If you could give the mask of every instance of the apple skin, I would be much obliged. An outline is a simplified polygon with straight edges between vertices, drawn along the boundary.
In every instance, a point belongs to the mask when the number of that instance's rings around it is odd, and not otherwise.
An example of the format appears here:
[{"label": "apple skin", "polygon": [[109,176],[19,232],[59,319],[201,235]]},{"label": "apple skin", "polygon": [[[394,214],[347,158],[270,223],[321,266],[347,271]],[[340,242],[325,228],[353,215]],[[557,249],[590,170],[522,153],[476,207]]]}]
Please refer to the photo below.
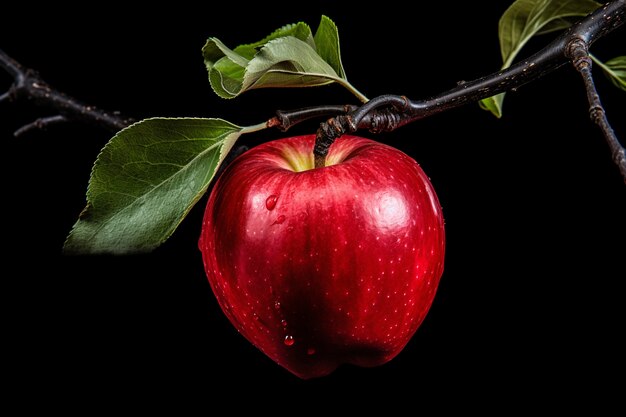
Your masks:
[{"label": "apple skin", "polygon": [[376,366],[391,360],[403,349],[423,321],[433,301],[443,269],[445,240],[442,210],[430,181],[416,161],[393,147],[361,137],[344,135],[331,146],[325,167],[313,169],[314,134],[272,141],[255,147],[233,161],[215,184],[207,203],[199,244],[209,282],[224,313],[240,333],[275,362],[303,379],[327,375],[344,363],[366,366]]}]

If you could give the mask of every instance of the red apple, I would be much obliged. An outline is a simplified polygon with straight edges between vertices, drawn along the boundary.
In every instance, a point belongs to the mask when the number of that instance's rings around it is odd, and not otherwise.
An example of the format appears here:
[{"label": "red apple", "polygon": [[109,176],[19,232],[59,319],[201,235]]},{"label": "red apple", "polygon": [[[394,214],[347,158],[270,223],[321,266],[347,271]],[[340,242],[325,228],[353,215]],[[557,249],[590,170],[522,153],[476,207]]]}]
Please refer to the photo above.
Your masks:
[{"label": "red apple", "polygon": [[425,173],[413,159],[393,147],[367,139],[347,135],[337,139],[328,152],[326,167],[314,169],[313,145],[314,135],[272,141],[253,148],[235,160],[217,181],[207,204],[199,245],[210,284],[224,313],[242,335],[277,363],[303,379],[327,375],[343,363],[370,366],[380,365],[395,357],[404,347],[423,321],[433,301],[444,265],[444,222],[438,199]]}]

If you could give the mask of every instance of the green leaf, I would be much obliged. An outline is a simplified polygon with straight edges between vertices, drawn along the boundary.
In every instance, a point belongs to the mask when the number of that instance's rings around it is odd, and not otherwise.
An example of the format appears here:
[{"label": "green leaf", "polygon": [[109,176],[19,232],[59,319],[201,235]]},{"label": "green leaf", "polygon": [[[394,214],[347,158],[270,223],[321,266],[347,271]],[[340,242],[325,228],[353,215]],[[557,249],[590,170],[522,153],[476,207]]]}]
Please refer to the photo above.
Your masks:
[{"label": "green leaf", "polygon": [[591,57],[597,65],[601,67],[604,73],[615,86],[621,90],[626,91],[626,56],[622,56],[616,57],[610,60],[605,63],[603,63],[594,56],[592,55]]},{"label": "green leaf", "polygon": [[338,76],[345,79],[346,77],[344,69],[341,60],[339,38],[337,26],[335,24],[331,19],[325,16],[322,16],[321,21],[315,34],[314,40],[318,54],[332,67]]},{"label": "green leaf", "polygon": [[517,0],[506,10],[499,22],[499,34],[502,57],[505,67],[510,66],[522,47],[536,34],[545,33],[566,28],[565,24],[569,23],[568,18],[584,16],[599,8],[601,4],[591,0]]},{"label": "green leaf", "polygon": [[212,87],[216,94],[223,98],[233,98],[241,92],[245,69],[250,61],[262,46],[272,40],[288,36],[292,36],[305,42],[314,47],[314,40],[309,26],[304,23],[300,23],[283,26],[260,41],[239,46],[233,51],[216,38],[209,38],[202,51],[206,67],[209,73],[209,79]]},{"label": "green leaf", "polygon": [[245,129],[220,119],[205,119],[185,118],[175,119],[155,118],[141,121],[117,133],[102,150],[96,161],[92,171],[87,193],[87,205],[67,238],[64,249],[68,253],[84,254],[95,253],[130,253],[151,251],[165,241],[174,231],[193,206],[203,195],[225,156]]},{"label": "green leaf", "polygon": [[566,29],[578,21],[582,15],[570,16],[564,16],[547,22],[540,30],[535,33],[535,36],[546,34]]},{"label": "green leaf", "polygon": [[313,86],[328,84],[334,81],[338,81],[339,77],[332,67],[318,55],[316,51],[306,43],[294,37],[285,37],[269,41],[249,62],[244,75],[242,86],[242,90],[270,87]]},{"label": "green leaf", "polygon": [[315,49],[315,42],[310,27],[306,24],[302,22],[297,22],[299,23],[286,25],[278,29],[268,36],[257,42],[241,45],[235,48],[235,52],[243,56],[249,60],[253,58],[257,51],[267,43],[275,39],[283,37],[292,36],[305,42]]},{"label": "green leaf", "polygon": [[362,101],[367,101],[366,97],[357,90],[347,81],[340,57],[338,32],[334,23],[327,16],[322,16],[321,22],[314,37],[308,25],[301,23],[285,26],[258,42],[238,46],[232,50],[216,38],[209,38],[202,51],[212,88],[217,95],[223,98],[234,98],[248,90],[273,87],[301,87],[318,86],[336,82],[348,89]]},{"label": "green leaf", "polygon": [[485,110],[489,111],[498,118],[501,118],[502,114],[502,104],[504,97],[504,93],[501,93],[494,96],[484,99],[479,102],[480,107]]},{"label": "green leaf", "polygon": [[[505,11],[499,22],[499,31],[500,45],[503,62],[502,69],[509,67],[525,44],[534,36],[549,33],[569,27],[578,17],[585,16],[600,7],[601,4],[591,0],[517,0]],[[481,101],[481,107],[489,110],[499,118],[502,114],[502,105],[504,98],[504,92],[498,100],[488,98]]]}]

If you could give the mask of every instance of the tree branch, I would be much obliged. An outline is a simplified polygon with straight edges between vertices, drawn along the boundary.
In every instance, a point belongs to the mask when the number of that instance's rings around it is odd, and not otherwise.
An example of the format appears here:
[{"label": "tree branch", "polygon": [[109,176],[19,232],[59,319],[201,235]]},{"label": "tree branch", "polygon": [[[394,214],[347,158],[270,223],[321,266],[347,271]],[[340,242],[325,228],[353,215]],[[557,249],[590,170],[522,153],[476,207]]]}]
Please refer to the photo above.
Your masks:
[{"label": "tree branch", "polygon": [[626,183],[626,151],[620,144],[612,128],[609,123],[604,109],[601,103],[599,95],[596,89],[592,74],[592,60],[588,52],[588,46],[586,42],[581,39],[571,42],[569,53],[573,64],[577,71],[581,74],[585,87],[590,108],[589,111],[591,120],[598,125],[603,134],[611,152],[613,160],[620,170],[620,171]]},{"label": "tree branch", "polygon": [[[473,81],[460,83],[457,87],[426,100],[413,101],[401,96],[386,95],[375,98],[353,110],[349,109],[321,124],[317,134],[314,152],[317,167],[324,166],[326,154],[333,141],[344,133],[351,133],[361,129],[369,129],[375,132],[394,130],[399,127],[462,105],[480,100],[521,86],[554,71],[574,59],[570,54],[572,43],[583,42],[586,50],[596,41],[622,25],[626,14],[626,0],[620,0],[608,3],[574,25],[541,50],[528,58],[508,68]],[[616,162],[620,166],[620,170],[626,182],[626,175],[621,165],[623,161],[624,149],[619,143],[606,119],[605,113],[598,98],[591,105],[594,110],[594,121],[599,124],[604,132]],[[293,118],[287,121],[287,127],[297,123],[298,113],[293,112]]]},{"label": "tree branch", "polygon": [[14,81],[8,91],[0,95],[0,102],[19,100],[27,100],[37,105],[52,109],[59,114],[39,119],[16,130],[15,137],[37,128],[43,128],[50,125],[70,121],[77,121],[95,124],[115,132],[131,124],[133,120],[122,117],[115,113],[110,113],[86,104],[51,87],[34,71],[23,67],[16,61],[7,55],[4,51],[0,50],[0,67],[13,77]]}]

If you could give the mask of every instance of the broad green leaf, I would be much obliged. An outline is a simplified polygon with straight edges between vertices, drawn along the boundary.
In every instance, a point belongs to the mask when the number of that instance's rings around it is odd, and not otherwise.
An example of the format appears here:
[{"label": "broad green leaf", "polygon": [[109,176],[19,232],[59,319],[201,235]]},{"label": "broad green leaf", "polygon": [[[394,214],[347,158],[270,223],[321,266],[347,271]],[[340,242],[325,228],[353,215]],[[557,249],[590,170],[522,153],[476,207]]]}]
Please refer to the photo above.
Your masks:
[{"label": "broad green leaf", "polygon": [[596,64],[601,67],[604,73],[615,86],[621,90],[626,91],[626,56],[622,56],[616,57],[604,63],[600,62],[595,56],[591,56]]},{"label": "broad green leaf", "polygon": [[[598,8],[601,4],[591,0],[517,0],[505,11],[499,22],[499,33],[500,45],[503,62],[502,69],[509,67],[525,44],[534,36],[548,33],[567,28],[579,17],[585,16]],[[499,118],[502,114],[502,105],[505,93],[501,93],[496,98],[492,97],[482,100],[480,104],[482,108],[489,110]]]},{"label": "broad green leaf", "polygon": [[344,86],[362,101],[367,101],[366,97],[348,83],[341,62],[338,32],[334,23],[327,16],[323,16],[314,37],[308,25],[301,23],[285,26],[260,41],[238,46],[232,50],[216,38],[209,38],[202,51],[211,86],[216,94],[223,98],[233,98],[248,90],[260,88],[277,87],[299,87],[318,86],[336,82]]},{"label": "broad green leaf", "polygon": [[272,40],[288,36],[292,36],[305,42],[314,47],[314,40],[309,26],[301,22],[296,24],[287,25],[282,27],[260,41],[254,43],[242,45],[232,50],[225,45],[217,38],[209,38],[202,50],[206,67],[209,73],[209,80],[213,89],[217,95],[223,98],[233,98],[241,92],[245,69],[250,61],[262,46]]},{"label": "broad green leaf", "polygon": [[245,129],[220,119],[207,119],[185,118],[175,119],[155,118],[141,121],[117,133],[102,150],[95,163],[89,183],[87,194],[87,204],[69,235],[64,248],[65,252],[78,254],[101,253],[124,253],[147,252],[157,247],[169,237],[194,205],[205,192],[218,167],[239,136]]},{"label": "broad green leaf", "polygon": [[339,77],[332,67],[318,55],[316,51],[306,43],[294,37],[284,37],[268,42],[249,62],[244,75],[242,89],[246,90],[254,88],[273,87],[283,87],[303,85],[310,86],[324,85],[336,81]]},{"label": "broad green leaf", "polygon": [[278,29],[271,34],[260,41],[249,44],[240,45],[235,48],[235,52],[245,57],[249,60],[253,58],[257,51],[267,43],[275,39],[283,37],[292,36],[309,44],[313,48],[315,48],[315,42],[310,27],[306,24],[302,22],[297,22],[299,23],[286,25]]},{"label": "broad green leaf", "polygon": [[334,70],[339,77],[346,78],[345,72],[341,60],[339,38],[337,27],[333,21],[326,16],[322,16],[320,23],[314,37],[316,48],[318,53]]}]

